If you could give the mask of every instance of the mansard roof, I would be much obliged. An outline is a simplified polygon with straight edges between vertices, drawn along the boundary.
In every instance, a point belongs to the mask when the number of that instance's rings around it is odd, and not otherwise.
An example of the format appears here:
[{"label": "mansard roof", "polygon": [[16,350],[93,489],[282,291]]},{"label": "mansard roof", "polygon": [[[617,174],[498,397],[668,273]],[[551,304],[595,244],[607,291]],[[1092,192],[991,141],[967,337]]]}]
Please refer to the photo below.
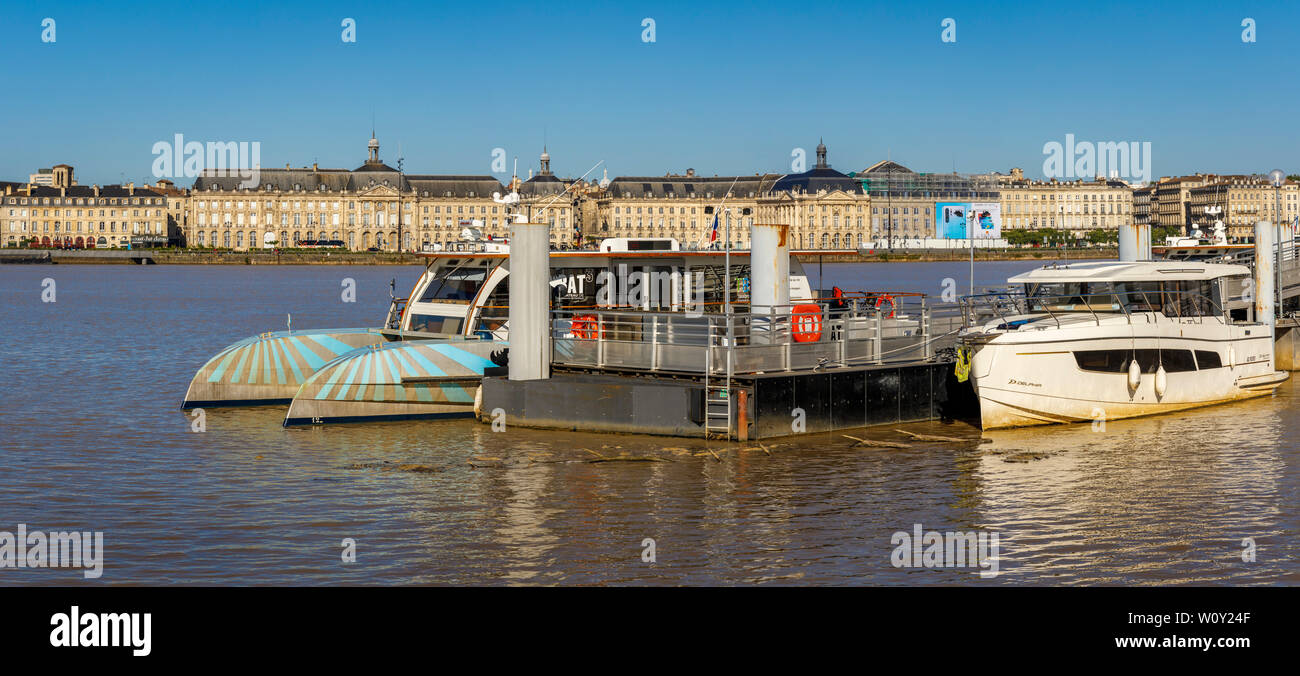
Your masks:
[{"label": "mansard roof", "polygon": [[772,185],[781,177],[776,174],[757,174],[750,176],[721,176],[707,177],[683,175],[675,175],[648,177],[620,176],[611,181],[607,189],[608,194],[614,197],[657,198],[672,196],[678,198],[694,197],[703,198],[723,198],[730,189],[733,198],[756,197],[772,189]]},{"label": "mansard roof", "polygon": [[[505,193],[504,186],[493,176],[403,174],[395,170],[379,168],[369,164],[364,170],[352,171],[337,169],[260,169],[256,191],[317,193],[315,192],[359,192],[379,186],[387,186],[404,193],[412,193],[433,197],[488,197],[494,192]],[[195,180],[194,191],[240,191],[245,179],[238,175],[216,175],[225,172],[206,172]]]}]

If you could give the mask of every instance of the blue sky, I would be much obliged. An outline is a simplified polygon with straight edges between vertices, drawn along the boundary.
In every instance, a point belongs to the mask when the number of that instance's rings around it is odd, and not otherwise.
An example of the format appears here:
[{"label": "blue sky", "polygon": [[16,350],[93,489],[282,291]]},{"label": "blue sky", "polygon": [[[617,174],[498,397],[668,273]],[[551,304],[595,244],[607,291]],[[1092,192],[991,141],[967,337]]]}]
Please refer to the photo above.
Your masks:
[{"label": "blue sky", "polygon": [[[506,3],[214,2],[89,6],[82,2],[7,2],[0,23],[0,83],[5,94],[0,111],[0,180],[24,180],[31,171],[61,162],[73,164],[81,184],[151,180],[152,144],[178,133],[197,141],[259,141],[263,166],[355,167],[363,161],[373,115],[384,159],[395,167],[399,143],[407,172],[487,174],[495,147],[520,160],[521,174],[535,165],[545,137],[557,174],[578,176],[603,159],[610,175],[656,175],[693,168],[703,175],[790,170],[792,148],[812,149],[824,137],[833,166],[847,173],[889,156],[918,171],[980,172],[1022,166],[1030,176],[1042,176],[1043,144],[1073,134],[1081,141],[1151,141],[1153,173],[1300,171],[1296,58],[1285,50],[1300,30],[1300,3],[947,3]],[[957,42],[941,43],[942,20],[956,20]],[[356,43],[341,41],[343,18],[356,19]],[[1244,17],[1256,20],[1257,43],[1242,42]],[[43,18],[55,19],[56,42],[41,42]],[[646,16],[655,20],[655,43],[641,41]]]}]

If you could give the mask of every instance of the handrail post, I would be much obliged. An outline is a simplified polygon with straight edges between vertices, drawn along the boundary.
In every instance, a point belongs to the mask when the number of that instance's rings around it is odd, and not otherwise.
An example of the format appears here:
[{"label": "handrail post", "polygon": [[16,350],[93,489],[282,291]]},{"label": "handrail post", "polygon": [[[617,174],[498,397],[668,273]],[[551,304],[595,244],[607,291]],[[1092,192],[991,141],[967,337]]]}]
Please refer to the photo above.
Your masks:
[{"label": "handrail post", "polygon": [[922,297],[921,304],[921,337],[923,345],[923,358],[928,361],[932,356],[932,346],[930,342],[931,328],[930,324],[931,320],[931,309],[926,305],[924,296]]},{"label": "handrail post", "polygon": [[658,314],[656,313],[652,318],[652,333],[650,367],[652,371],[657,370],[658,366]]},{"label": "handrail post", "polygon": [[847,344],[848,330],[847,321],[842,315],[839,321],[839,333],[838,348],[840,367],[847,367]]},{"label": "handrail post", "polygon": [[606,346],[605,342],[604,317],[604,312],[597,312],[597,366],[603,369],[605,361],[605,354]]},{"label": "handrail post", "polygon": [[875,307],[875,329],[873,339],[873,350],[876,364],[883,364],[883,339],[882,316],[881,306]]}]

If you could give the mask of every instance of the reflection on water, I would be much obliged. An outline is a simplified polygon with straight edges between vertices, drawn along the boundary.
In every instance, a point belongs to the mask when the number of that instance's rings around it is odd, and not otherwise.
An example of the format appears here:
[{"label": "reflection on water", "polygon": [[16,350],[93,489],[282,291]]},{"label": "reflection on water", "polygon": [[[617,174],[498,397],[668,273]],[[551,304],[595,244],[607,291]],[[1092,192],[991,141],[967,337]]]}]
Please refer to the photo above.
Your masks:
[{"label": "reflection on water", "polygon": [[[326,268],[7,266],[0,269],[5,387],[0,394],[0,528],[103,530],[107,549],[103,584],[723,584],[767,582],[781,584],[1295,584],[1298,513],[1296,386],[1288,382],[1275,397],[1154,418],[1109,422],[1103,432],[1086,425],[999,431],[983,434],[961,423],[905,426],[915,432],[971,438],[971,443],[913,441],[904,449],[861,448],[837,433],[747,446],[647,437],[511,430],[499,434],[471,421],[367,424],[298,429],[280,428],[283,409],[208,409],[205,433],[190,432],[192,419],[176,409],[189,377],[208,355],[237,338],[283,325],[284,312],[293,312],[295,327],[372,325],[385,309],[388,278],[408,286],[415,273],[407,268]],[[1001,533],[1001,576],[983,581],[974,569],[898,569],[890,566],[890,535],[918,523],[928,530],[987,530]],[[894,263],[839,270],[838,275],[923,284],[932,272]],[[0,584],[82,584],[81,576],[65,570],[0,570]],[[58,302],[40,303],[41,279],[57,279]],[[342,278],[357,280],[358,303],[340,303]],[[357,563],[342,563],[340,542],[349,536],[357,541]],[[890,427],[852,434],[908,442]],[[1254,538],[1258,560],[1242,562],[1242,538]],[[643,539],[655,539],[656,563],[641,561]]]}]

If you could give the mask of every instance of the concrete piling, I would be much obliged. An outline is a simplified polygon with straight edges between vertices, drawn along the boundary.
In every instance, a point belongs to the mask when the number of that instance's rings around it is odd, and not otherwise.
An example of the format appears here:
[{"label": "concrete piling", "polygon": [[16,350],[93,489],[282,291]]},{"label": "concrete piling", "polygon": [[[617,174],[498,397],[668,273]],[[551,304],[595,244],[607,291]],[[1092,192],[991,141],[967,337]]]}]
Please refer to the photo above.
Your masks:
[{"label": "concrete piling", "polygon": [[510,344],[509,359],[509,380],[536,380],[550,378],[549,225],[542,223],[515,223],[511,225],[509,291],[510,296],[509,317]]}]

